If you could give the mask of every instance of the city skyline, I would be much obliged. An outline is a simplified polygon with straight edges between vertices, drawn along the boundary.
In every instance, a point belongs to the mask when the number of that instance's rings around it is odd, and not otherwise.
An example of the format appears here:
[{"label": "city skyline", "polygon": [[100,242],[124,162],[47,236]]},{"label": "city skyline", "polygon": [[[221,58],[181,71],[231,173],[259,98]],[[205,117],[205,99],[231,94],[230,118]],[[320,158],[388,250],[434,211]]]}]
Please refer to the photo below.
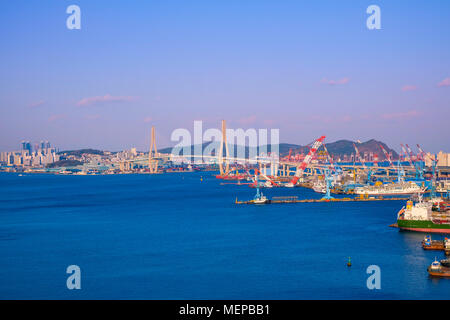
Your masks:
[{"label": "city skyline", "polygon": [[22,140],[49,140],[61,150],[88,148],[118,151],[133,147],[146,151],[150,142],[150,126],[156,126],[158,147],[174,146],[170,139],[171,132],[178,128],[193,129],[193,120],[202,120],[209,128],[218,128],[222,119],[227,119],[230,128],[280,128],[280,142],[305,145],[324,133],[328,143],[343,139],[366,141],[372,139],[383,141],[396,150],[400,150],[400,143],[419,144],[429,152],[448,151],[450,84],[450,43],[437,30],[448,30],[450,26],[450,5],[401,1],[393,3],[377,1],[382,13],[382,30],[367,30],[366,25],[368,0],[339,4],[329,1],[308,2],[288,1],[282,4],[265,1],[214,3],[195,1],[188,3],[139,3],[133,6],[118,3],[78,1],[82,14],[82,30],[68,30],[65,25],[67,2],[19,1],[2,5],[2,50],[0,57],[2,72],[0,91],[0,151],[14,150]]}]

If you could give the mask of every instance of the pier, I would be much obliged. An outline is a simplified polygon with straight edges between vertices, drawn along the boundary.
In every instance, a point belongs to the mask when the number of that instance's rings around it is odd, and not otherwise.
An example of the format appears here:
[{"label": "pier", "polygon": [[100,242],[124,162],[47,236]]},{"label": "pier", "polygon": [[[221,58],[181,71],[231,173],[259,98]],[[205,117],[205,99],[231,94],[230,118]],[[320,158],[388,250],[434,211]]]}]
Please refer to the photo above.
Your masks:
[{"label": "pier", "polygon": [[[388,198],[380,197],[363,197],[347,198],[317,199],[298,199],[294,196],[295,197],[275,197],[269,200],[266,204],[283,204],[306,203],[311,203],[344,202],[358,202],[381,201],[404,201],[408,199],[404,197],[392,197]],[[235,204],[258,204],[252,200],[244,201],[240,201],[236,198]]]}]

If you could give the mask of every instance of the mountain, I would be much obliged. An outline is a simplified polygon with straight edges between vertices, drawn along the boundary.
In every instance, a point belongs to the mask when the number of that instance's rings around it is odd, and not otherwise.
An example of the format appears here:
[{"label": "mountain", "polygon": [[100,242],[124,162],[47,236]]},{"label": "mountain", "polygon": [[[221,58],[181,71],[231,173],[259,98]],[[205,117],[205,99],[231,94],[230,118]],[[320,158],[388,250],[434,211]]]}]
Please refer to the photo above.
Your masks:
[{"label": "mountain", "polygon": [[362,143],[359,143],[347,140],[341,140],[325,145],[330,154],[340,156],[354,154],[355,150],[353,144],[354,142],[357,147],[362,157],[365,152],[369,153],[371,152],[378,155],[379,160],[385,160],[386,158],[380,146],[381,144],[388,153],[392,152],[392,158],[397,160],[399,156],[396,151],[390,148],[383,142],[372,139]]},{"label": "mountain", "polygon": [[[381,144],[388,153],[392,152],[393,159],[398,159],[398,153],[394,150],[390,148],[383,142],[372,139],[362,143],[355,142],[348,140],[339,140],[335,142],[325,144],[328,151],[334,157],[342,157],[345,155],[349,156],[356,153],[353,144],[356,145],[362,157],[365,152],[376,154],[381,161],[386,159],[380,147]],[[288,155],[291,148],[293,155],[302,153],[306,155],[309,151],[309,147],[294,144],[280,143],[279,148],[279,152],[281,157]],[[239,149],[241,150],[245,150],[245,157],[248,157],[251,152],[254,154],[258,152],[259,148],[254,147],[242,149],[242,146],[229,145],[230,153],[233,146],[235,155]],[[209,151],[212,147],[219,151],[220,142],[206,142],[201,145],[201,150],[205,151],[208,147]],[[164,153],[177,153],[181,151],[181,148],[164,148],[157,151]],[[191,154],[194,154],[195,146],[191,145],[186,148],[190,149]],[[270,146],[266,146],[261,150],[267,148],[267,152],[270,152]],[[200,146],[197,146],[200,150]]]},{"label": "mountain", "polygon": [[81,149],[79,150],[72,150],[62,151],[58,152],[59,155],[63,154],[67,155],[80,156],[83,154],[89,154],[100,155],[104,155],[104,152],[100,150],[90,149]]}]

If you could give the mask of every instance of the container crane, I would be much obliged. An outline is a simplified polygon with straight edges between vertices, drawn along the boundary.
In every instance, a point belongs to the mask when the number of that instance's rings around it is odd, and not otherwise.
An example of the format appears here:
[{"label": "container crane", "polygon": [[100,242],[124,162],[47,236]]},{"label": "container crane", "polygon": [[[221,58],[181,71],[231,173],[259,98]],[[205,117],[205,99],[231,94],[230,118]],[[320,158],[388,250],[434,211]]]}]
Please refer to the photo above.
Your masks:
[{"label": "container crane", "polygon": [[330,163],[330,167],[332,170],[336,170],[336,167],[331,156],[326,147],[324,143],[323,145],[322,145],[327,156],[327,158]]},{"label": "container crane", "polygon": [[405,155],[408,162],[409,162],[412,167],[413,165],[413,164],[412,160],[405,147],[403,144],[400,144],[403,152]]},{"label": "container crane", "polygon": [[[416,172],[416,179],[421,180],[423,180],[423,170],[421,164],[416,161],[413,161],[412,158],[411,154],[414,155],[413,153],[407,144],[406,145],[407,150],[408,148],[409,154],[406,150],[404,145],[402,143],[401,145],[402,149],[406,155],[407,157],[407,159],[411,166],[415,168]],[[417,161],[419,159],[419,155],[417,155],[416,158]]]},{"label": "container crane", "polygon": [[[437,174],[439,170],[437,168],[439,160],[438,159],[437,155],[434,155],[434,157],[432,157],[427,154],[425,154],[421,149],[421,153],[422,153],[431,161],[432,167],[432,182],[434,189],[437,179]],[[433,192],[433,189],[432,190]]]},{"label": "container crane", "polygon": [[418,156],[420,159],[421,160],[423,161],[425,156],[425,153],[422,149],[418,143],[417,146],[417,147],[419,151]]},{"label": "container crane", "polygon": [[361,162],[364,168],[366,167],[364,158],[362,157],[361,156],[357,147],[355,143],[353,143],[353,145],[355,149],[356,155]]},{"label": "container crane", "polygon": [[380,147],[387,160],[388,160],[391,167],[394,167],[393,163],[388,153],[384,147],[380,144],[379,145]]},{"label": "container crane", "polygon": [[416,157],[411,149],[407,143],[406,146],[406,147],[409,153],[410,160],[411,159],[416,158]]},{"label": "container crane", "polygon": [[364,169],[368,170],[367,176],[368,174],[368,182],[370,182],[372,174],[372,172],[371,168],[368,168],[365,162],[365,159],[362,157],[361,156],[357,147],[355,143],[353,143],[353,145],[355,149],[356,155],[360,160],[362,164]]}]

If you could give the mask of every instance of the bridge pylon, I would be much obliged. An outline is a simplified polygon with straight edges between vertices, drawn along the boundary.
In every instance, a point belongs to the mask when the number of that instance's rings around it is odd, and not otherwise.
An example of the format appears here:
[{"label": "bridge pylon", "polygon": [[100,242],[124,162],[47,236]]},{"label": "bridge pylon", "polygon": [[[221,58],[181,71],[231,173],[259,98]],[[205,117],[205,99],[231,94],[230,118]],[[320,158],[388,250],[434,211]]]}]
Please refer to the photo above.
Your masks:
[{"label": "bridge pylon", "polygon": [[220,147],[219,152],[219,165],[220,175],[228,175],[230,171],[229,168],[229,160],[225,160],[226,166],[224,170],[223,161],[224,163],[223,158],[224,157],[223,152],[223,147],[225,143],[226,158],[227,157],[229,157],[229,153],[227,140],[226,131],[226,120],[222,120],[222,138]]},{"label": "bridge pylon", "polygon": [[155,129],[152,125],[151,133],[151,137],[149,155],[149,162],[148,164],[150,173],[157,173],[158,171],[158,164],[159,160],[157,158],[157,151],[156,142]]}]

